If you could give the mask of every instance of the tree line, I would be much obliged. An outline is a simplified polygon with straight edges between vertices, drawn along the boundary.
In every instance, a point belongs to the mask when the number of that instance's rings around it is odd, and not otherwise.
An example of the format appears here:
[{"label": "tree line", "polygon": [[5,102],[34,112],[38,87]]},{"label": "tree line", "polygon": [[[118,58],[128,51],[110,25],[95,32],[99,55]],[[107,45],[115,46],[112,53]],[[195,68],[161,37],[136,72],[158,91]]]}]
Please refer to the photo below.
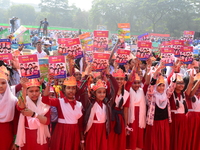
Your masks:
[{"label": "tree line", "polygon": [[[173,36],[180,36],[184,30],[200,31],[200,0],[116,0],[93,0],[92,4],[92,8],[88,11],[84,11],[74,5],[70,6],[69,7],[68,0],[41,0],[39,5],[40,11],[36,11],[34,7],[27,4],[23,4],[13,5],[7,8],[1,8],[0,11],[1,15],[0,19],[0,23],[8,23],[9,19],[13,16],[20,17],[22,24],[29,25],[39,25],[41,19],[47,18],[51,26],[67,27],[83,29],[96,29],[98,25],[106,25],[108,30],[115,31],[117,30],[117,23],[131,23],[131,32],[135,32],[144,33],[148,32],[161,33],[167,33]],[[1,5],[0,7],[4,6],[5,0],[0,0]]]}]

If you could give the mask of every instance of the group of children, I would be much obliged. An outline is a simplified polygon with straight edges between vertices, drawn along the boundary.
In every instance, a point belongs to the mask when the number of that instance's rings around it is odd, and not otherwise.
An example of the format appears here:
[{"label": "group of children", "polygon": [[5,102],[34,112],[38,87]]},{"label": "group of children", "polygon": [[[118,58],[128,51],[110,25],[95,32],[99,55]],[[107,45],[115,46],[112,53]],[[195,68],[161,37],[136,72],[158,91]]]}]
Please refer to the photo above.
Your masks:
[{"label": "group of children", "polygon": [[[48,83],[43,84],[43,80],[22,78],[20,80],[20,84],[11,88],[8,83],[9,81],[9,72],[5,66],[0,66],[0,150],[18,149],[25,150],[107,150],[175,150],[196,150],[200,149],[200,145],[199,141],[200,135],[200,104],[199,81],[198,77],[199,67],[199,63],[194,63],[187,68],[177,59],[173,67],[167,67],[169,73],[167,76],[165,63],[161,61],[154,65],[150,59],[142,63],[136,58],[134,58],[129,61],[128,67],[122,67],[115,64],[112,72],[110,66],[101,72],[96,72],[92,71],[92,67],[89,63],[82,74],[76,69],[65,79],[58,81],[50,75],[48,77]],[[20,97],[15,96],[17,91],[21,91]],[[56,114],[56,118],[52,124],[52,116]],[[185,69],[184,74],[180,72]]]}]

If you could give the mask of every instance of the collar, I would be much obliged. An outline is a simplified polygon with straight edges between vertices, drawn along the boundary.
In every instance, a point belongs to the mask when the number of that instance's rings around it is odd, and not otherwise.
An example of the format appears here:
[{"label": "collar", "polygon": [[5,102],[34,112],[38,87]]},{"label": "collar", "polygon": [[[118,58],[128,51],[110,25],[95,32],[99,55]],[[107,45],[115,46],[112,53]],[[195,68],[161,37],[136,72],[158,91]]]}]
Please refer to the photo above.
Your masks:
[{"label": "collar", "polygon": [[97,102],[102,109],[103,106],[103,101],[97,101]]},{"label": "collar", "polygon": [[76,105],[76,100],[70,100],[65,97],[64,99],[65,103],[69,103],[75,105]]}]

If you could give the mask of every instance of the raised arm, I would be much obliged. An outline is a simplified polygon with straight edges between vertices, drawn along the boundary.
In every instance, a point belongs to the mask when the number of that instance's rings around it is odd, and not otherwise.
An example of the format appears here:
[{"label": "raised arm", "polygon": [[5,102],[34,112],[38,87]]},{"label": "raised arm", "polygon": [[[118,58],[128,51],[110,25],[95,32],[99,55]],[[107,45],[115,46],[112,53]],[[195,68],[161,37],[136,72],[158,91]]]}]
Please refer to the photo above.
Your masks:
[{"label": "raised arm", "polygon": [[173,93],[176,86],[176,74],[172,74],[174,75],[172,76],[170,84],[167,89],[166,93],[168,98],[170,98]]},{"label": "raised arm", "polygon": [[150,59],[149,59],[145,62],[147,62],[146,74],[145,75],[145,85],[149,85],[150,84],[151,76],[151,72],[150,74],[152,64],[152,60]]},{"label": "raised arm", "polygon": [[190,73],[188,86],[187,87],[185,93],[187,93],[185,94],[189,96],[191,92],[193,86],[194,78],[194,71],[193,69]]},{"label": "raised arm", "polygon": [[198,80],[192,89],[191,94],[190,92],[190,97],[193,97],[198,89],[200,84],[200,80]]}]

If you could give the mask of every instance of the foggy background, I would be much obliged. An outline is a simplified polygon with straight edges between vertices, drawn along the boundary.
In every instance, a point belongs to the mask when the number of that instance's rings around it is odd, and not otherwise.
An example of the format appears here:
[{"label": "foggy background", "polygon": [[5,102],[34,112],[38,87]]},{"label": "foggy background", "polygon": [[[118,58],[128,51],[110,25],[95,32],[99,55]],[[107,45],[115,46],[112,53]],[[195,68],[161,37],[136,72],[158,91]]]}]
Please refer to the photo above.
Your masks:
[{"label": "foggy background", "polygon": [[22,25],[28,25],[39,26],[42,19],[47,18],[49,23],[49,27],[66,27],[82,29],[90,29],[95,30],[97,27],[97,25],[106,25],[108,30],[112,31],[116,31],[118,29],[117,24],[120,23],[131,23],[131,32],[146,33],[146,32],[161,33],[171,34],[171,36],[178,36],[182,35],[182,31],[186,30],[195,31],[200,31],[200,0],[84,0],[36,0],[33,2],[26,0],[0,0],[0,23],[4,23],[9,24],[9,18],[12,18],[14,16],[20,18]]}]

